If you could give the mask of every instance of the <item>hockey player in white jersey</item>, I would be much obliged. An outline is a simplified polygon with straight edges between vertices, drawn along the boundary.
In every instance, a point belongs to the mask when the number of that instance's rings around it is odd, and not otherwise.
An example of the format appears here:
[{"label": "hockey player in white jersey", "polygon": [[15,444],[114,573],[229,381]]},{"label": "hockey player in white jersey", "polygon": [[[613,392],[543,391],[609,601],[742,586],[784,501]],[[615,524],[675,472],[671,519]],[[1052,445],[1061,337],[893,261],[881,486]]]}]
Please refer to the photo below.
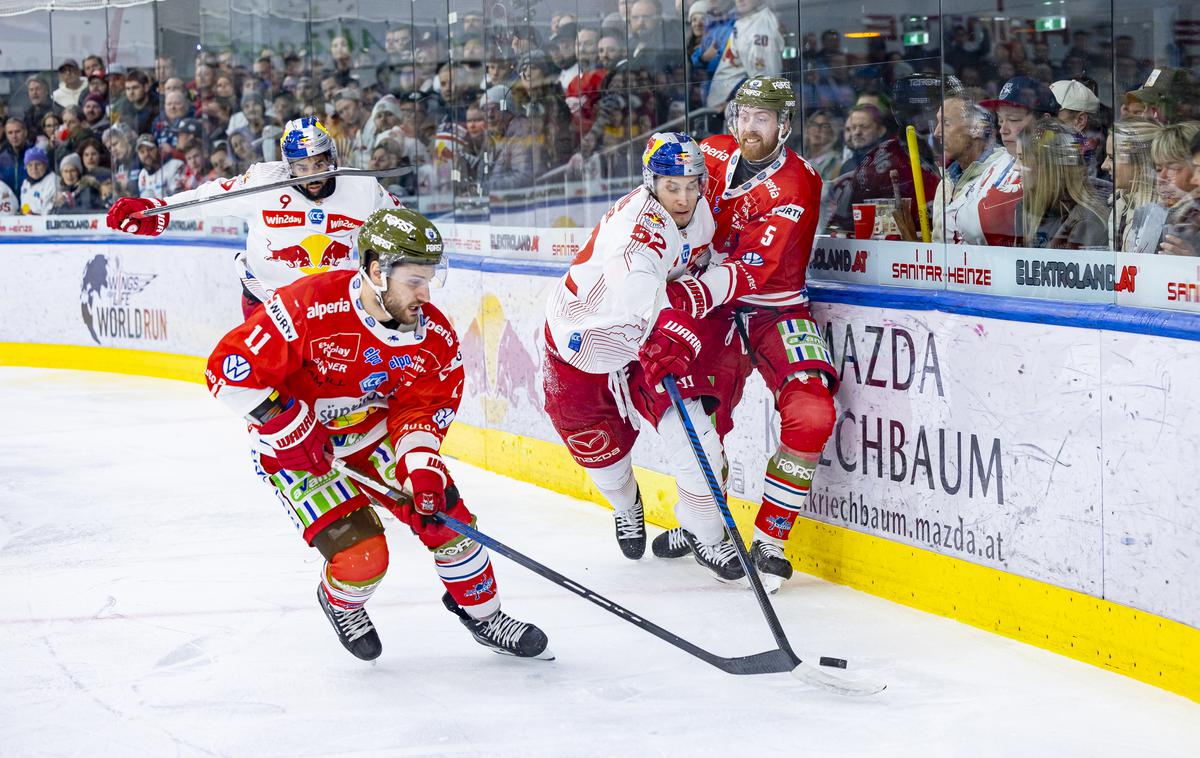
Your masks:
[{"label": "hockey player in white jersey", "polygon": [[723,109],[741,83],[750,78],[781,75],[783,70],[783,50],[784,40],[778,17],[765,0],[734,0],[737,17],[713,76],[706,103],[709,108]]},{"label": "hockey player in white jersey", "polygon": [[707,414],[713,401],[704,394],[709,383],[691,374],[691,366],[705,341],[724,337],[705,333],[703,323],[669,306],[665,292],[666,282],[683,274],[691,258],[706,256],[715,224],[703,193],[707,174],[698,144],[684,133],[653,134],[643,155],[643,186],[623,197],[600,221],[562,279],[556,285],[547,306],[544,376],[545,409],[572,456],[583,466],[614,509],[617,542],[626,558],[639,559],[645,550],[644,509],[632,465],[631,450],[640,426],[639,416],[653,424],[664,439],[664,451],[674,465],[679,491],[676,513],[696,560],[726,581],[740,579],[742,572],[718,511],[692,455],[681,422],[659,383],[666,374],[676,375],[687,409],[716,469],[722,468],[721,444]]},{"label": "hockey player in white jersey", "polygon": [[135,215],[140,211],[199,199],[218,198],[224,193],[272,183],[290,177],[300,179],[338,167],[338,152],[332,138],[319,119],[310,116],[287,122],[280,140],[281,161],[257,162],[238,178],[213,180],[193,189],[162,198],[122,198],[108,211],[108,228],[139,235],[157,236],[166,229],[171,216],[234,215],[246,219],[249,229],[245,250],[236,257],[236,269],[243,287],[243,311],[247,316],[261,303],[269,300],[275,290],[306,275],[337,269],[354,270],[358,265],[355,244],[358,228],[375,209],[401,207],[400,201],[371,177],[339,177],[301,183],[282,189],[240,196],[227,203],[214,203],[144,218]]}]

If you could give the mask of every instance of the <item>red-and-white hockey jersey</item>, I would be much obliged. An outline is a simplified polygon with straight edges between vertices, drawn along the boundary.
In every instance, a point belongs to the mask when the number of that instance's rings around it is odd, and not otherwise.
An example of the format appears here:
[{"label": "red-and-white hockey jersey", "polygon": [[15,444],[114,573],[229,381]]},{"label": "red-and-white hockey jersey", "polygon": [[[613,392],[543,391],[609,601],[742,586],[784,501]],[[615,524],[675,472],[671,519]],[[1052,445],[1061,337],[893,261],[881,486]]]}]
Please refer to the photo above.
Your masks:
[{"label": "red-and-white hockey jersey", "polygon": [[1015,227],[1016,207],[1023,194],[1020,165],[1017,160],[1002,148],[997,148],[987,160],[982,171],[962,193],[953,207],[947,206],[947,228],[951,229],[951,213],[953,213],[953,228],[955,232],[949,241],[974,245],[1019,246],[1025,244],[1017,239]]},{"label": "red-and-white hockey jersey", "polygon": [[819,215],[822,180],[809,163],[786,147],[779,157],[766,169],[739,186],[729,187],[741,156],[735,139],[730,135],[715,135],[701,142],[709,174],[706,193],[716,225],[712,244],[713,252],[712,265],[699,277],[711,293],[713,306],[735,301],[745,305],[782,306],[807,302],[806,270],[812,250]]},{"label": "red-and-white hockey jersey", "polygon": [[[337,177],[334,193],[315,202],[291,186],[232,199],[229,203],[217,203],[171,212],[175,218],[228,214],[246,218],[248,225],[246,252],[238,257],[238,273],[251,293],[265,301],[277,289],[306,275],[337,269],[357,269],[356,237],[358,228],[375,209],[400,207],[400,201],[371,177]],[[282,161],[255,163],[243,175],[230,179],[218,179],[166,198],[170,204],[196,199],[218,197],[224,193],[271,183],[288,177],[287,164]]]},{"label": "red-and-white hockey jersey", "polygon": [[365,289],[371,295],[358,272],[336,271],[308,277],[278,290],[270,301],[222,338],[210,356],[205,374],[210,391],[237,414],[245,417],[276,390],[283,396],[305,400],[321,423],[337,434],[366,434],[364,444],[381,438],[385,423],[399,456],[417,448],[437,450],[460,404],[464,374],[457,335],[445,315],[431,305],[422,306],[423,317],[411,332],[383,328],[361,305]]},{"label": "red-and-white hockey jersey", "polygon": [[707,253],[715,226],[707,203],[702,196],[687,228],[679,229],[669,213],[644,186],[623,197],[598,223],[566,274],[555,286],[546,308],[547,325],[556,350],[567,363],[587,373],[608,374],[634,361],[659,312],[666,306],[665,282],[682,274],[690,258]]}]

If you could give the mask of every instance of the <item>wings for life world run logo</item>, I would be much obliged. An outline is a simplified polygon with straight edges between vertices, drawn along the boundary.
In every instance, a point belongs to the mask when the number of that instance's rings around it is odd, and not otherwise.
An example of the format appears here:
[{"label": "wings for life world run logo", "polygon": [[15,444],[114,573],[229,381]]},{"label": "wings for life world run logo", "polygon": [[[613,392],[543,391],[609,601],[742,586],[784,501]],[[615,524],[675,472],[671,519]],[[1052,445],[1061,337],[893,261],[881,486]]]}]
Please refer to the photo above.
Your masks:
[{"label": "wings for life world run logo", "polygon": [[100,254],[88,261],[82,279],[80,297],[82,319],[92,339],[98,344],[110,344],[117,340],[160,342],[166,341],[168,334],[168,321],[165,309],[144,307],[140,295],[156,278],[157,274],[129,272],[124,269],[119,257]]}]

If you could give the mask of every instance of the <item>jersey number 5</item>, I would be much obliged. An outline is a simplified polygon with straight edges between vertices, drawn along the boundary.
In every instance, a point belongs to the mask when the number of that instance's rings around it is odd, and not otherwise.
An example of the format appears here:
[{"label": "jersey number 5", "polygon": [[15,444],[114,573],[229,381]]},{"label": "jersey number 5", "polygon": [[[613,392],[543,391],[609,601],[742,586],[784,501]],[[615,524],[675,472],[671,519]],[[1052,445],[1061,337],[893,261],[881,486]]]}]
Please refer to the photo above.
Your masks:
[{"label": "jersey number 5", "polygon": [[768,246],[772,244],[774,235],[776,228],[774,225],[768,225],[765,230],[759,243],[764,246]]}]

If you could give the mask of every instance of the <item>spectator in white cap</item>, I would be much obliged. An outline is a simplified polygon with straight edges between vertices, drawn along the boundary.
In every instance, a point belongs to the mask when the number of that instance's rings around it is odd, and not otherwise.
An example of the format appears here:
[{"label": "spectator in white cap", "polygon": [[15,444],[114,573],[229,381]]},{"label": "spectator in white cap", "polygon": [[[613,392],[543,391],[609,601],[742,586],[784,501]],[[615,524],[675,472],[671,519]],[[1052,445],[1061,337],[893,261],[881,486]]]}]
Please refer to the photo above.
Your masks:
[{"label": "spectator in white cap", "polygon": [[1061,80],[1053,83],[1050,88],[1060,107],[1057,119],[1081,134],[1085,131],[1090,118],[1094,118],[1099,111],[1100,101],[1095,93],[1083,83],[1077,80]]},{"label": "spectator in white cap", "polygon": [[1098,167],[1097,160],[1100,136],[1096,128],[1100,101],[1096,94],[1083,82],[1074,79],[1055,81],[1050,88],[1060,107],[1057,117],[1059,121],[1071,129],[1084,141],[1083,156],[1088,169],[1089,176],[1095,177]]}]

